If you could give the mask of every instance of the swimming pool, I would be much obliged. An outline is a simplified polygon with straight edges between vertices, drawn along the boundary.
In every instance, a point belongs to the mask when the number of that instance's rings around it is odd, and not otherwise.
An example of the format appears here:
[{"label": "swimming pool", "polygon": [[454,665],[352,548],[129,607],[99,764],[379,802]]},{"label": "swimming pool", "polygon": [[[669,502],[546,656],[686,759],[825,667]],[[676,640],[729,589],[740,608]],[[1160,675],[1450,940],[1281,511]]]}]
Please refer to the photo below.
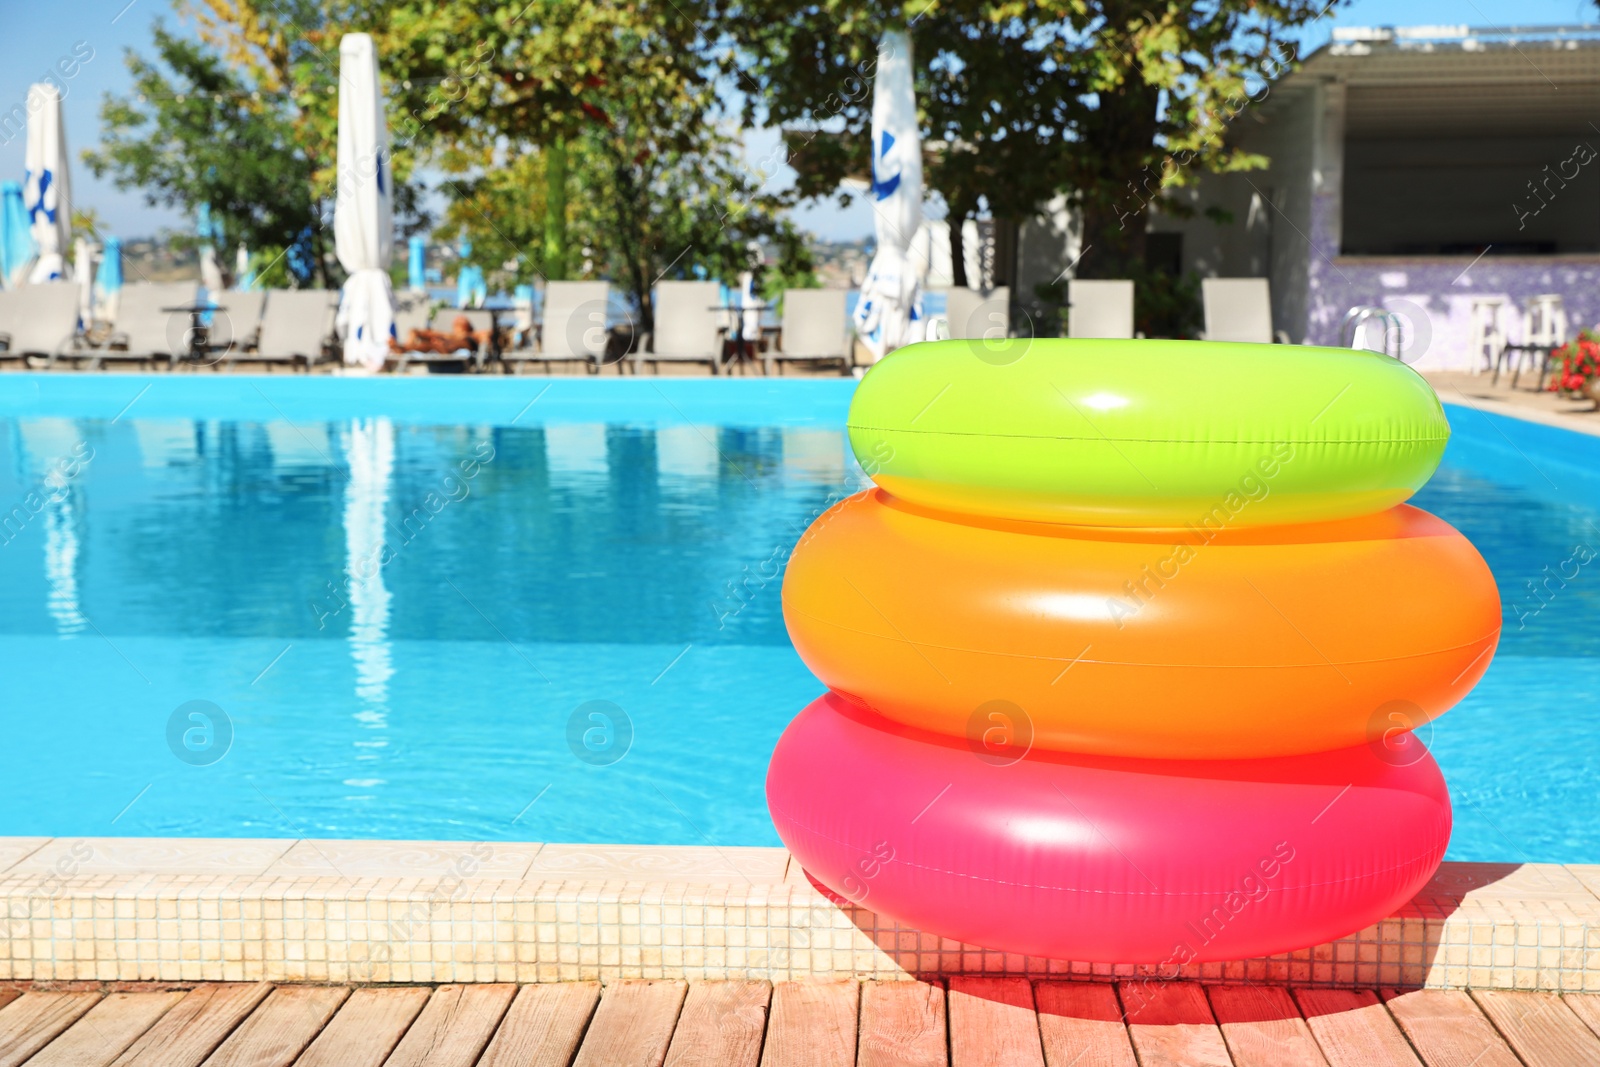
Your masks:
[{"label": "swimming pool", "polygon": [[[788,646],[777,597],[787,550],[816,513],[864,483],[840,432],[853,382],[833,380],[347,379],[13,375],[0,377],[0,500],[10,518],[0,538],[0,658],[6,682],[5,834],[371,837],[777,845],[762,797],[766,760],[785,723],[821,688]],[[1600,716],[1599,564],[1566,564],[1577,545],[1600,545],[1600,441],[1451,407],[1455,436],[1441,472],[1417,500],[1470,535],[1496,572],[1507,607],[1506,639],[1484,683],[1434,730],[1431,743],[1450,780],[1458,814],[1452,859],[1592,861],[1600,856],[1600,830],[1591,820]],[[1523,587],[1546,567],[1576,574],[1537,601]]]}]

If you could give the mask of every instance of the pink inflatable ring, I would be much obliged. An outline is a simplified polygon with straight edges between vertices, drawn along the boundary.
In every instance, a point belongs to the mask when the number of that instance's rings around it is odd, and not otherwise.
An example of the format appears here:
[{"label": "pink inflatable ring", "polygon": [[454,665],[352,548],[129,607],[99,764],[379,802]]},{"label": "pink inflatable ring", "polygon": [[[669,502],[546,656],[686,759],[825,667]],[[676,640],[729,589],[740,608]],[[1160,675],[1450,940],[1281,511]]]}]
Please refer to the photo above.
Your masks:
[{"label": "pink inflatable ring", "polygon": [[781,838],[811,877],[846,899],[904,924],[989,948],[1048,958],[1168,966],[1279,953],[1345,936],[1391,914],[1422,887],[1443,858],[1451,827],[1450,801],[1438,766],[1420,747],[1399,761],[1391,749],[1359,747],[1301,756],[1251,760],[1163,761],[1077,756],[1058,752],[1008,753],[895,724],[829,694],[812,703],[788,726],[772,757],[767,784],[769,808]]}]

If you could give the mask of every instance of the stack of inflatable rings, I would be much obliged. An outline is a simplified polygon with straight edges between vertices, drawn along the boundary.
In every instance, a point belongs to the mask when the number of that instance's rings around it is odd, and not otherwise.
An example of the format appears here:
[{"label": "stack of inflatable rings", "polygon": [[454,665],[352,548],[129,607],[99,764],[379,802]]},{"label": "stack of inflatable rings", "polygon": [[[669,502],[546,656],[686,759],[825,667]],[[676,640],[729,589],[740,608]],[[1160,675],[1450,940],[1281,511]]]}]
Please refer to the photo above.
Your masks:
[{"label": "stack of inflatable rings", "polygon": [[1411,730],[1454,706],[1486,670],[1499,636],[1501,612],[1494,580],[1475,548],[1449,524],[1404,503],[1435,471],[1450,432],[1436,395],[1409,367],[1380,355],[1342,350],[1196,342],[1039,341],[926,343],[902,350],[876,365],[858,388],[848,417],[852,449],[876,485],[822,514],[795,547],[782,591],[786,622],[798,653],[830,690],[793,720],[775,749],[768,776],[768,803],[780,836],[814,881],[848,901],[911,927],[979,946],[1049,958],[1170,966],[1281,953],[1345,936],[1387,916],[1426,883],[1443,857],[1452,824],[1449,797],[1437,765]]}]

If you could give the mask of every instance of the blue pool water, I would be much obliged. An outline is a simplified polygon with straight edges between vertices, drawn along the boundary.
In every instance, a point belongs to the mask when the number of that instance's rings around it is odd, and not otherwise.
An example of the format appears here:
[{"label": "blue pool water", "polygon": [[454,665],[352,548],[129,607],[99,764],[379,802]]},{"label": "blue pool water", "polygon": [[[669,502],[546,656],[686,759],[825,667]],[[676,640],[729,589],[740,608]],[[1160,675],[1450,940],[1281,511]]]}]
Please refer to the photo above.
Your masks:
[{"label": "blue pool water", "polygon": [[[840,432],[852,382],[830,381],[146,378],[5,375],[0,388],[0,646],[7,794],[0,834],[390,837],[776,845],[762,796],[765,763],[783,726],[821,688],[787,643],[777,597],[786,552],[816,512],[864,483]],[[1600,557],[1537,601],[1524,586],[1600,540],[1600,440],[1450,407],[1455,436],[1440,473],[1417,500],[1470,535],[1496,572],[1507,608],[1506,636],[1487,678],[1430,738],[1457,800],[1453,859],[1596,861],[1600,852],[1593,802],[1600,717]]]}]

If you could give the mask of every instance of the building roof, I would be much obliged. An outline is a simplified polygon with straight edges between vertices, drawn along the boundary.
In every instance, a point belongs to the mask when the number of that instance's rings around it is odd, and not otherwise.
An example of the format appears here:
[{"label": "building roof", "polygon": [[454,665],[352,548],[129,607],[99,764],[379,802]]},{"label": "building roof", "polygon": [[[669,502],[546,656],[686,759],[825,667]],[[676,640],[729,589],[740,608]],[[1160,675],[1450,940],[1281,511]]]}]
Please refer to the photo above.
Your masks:
[{"label": "building roof", "polygon": [[1331,41],[1311,55],[1283,82],[1285,88],[1318,80],[1342,81],[1347,87],[1346,131],[1351,137],[1481,134],[1485,136],[1556,134],[1590,130],[1600,144],[1600,102],[1600,25],[1472,28],[1457,26],[1336,28]]}]

